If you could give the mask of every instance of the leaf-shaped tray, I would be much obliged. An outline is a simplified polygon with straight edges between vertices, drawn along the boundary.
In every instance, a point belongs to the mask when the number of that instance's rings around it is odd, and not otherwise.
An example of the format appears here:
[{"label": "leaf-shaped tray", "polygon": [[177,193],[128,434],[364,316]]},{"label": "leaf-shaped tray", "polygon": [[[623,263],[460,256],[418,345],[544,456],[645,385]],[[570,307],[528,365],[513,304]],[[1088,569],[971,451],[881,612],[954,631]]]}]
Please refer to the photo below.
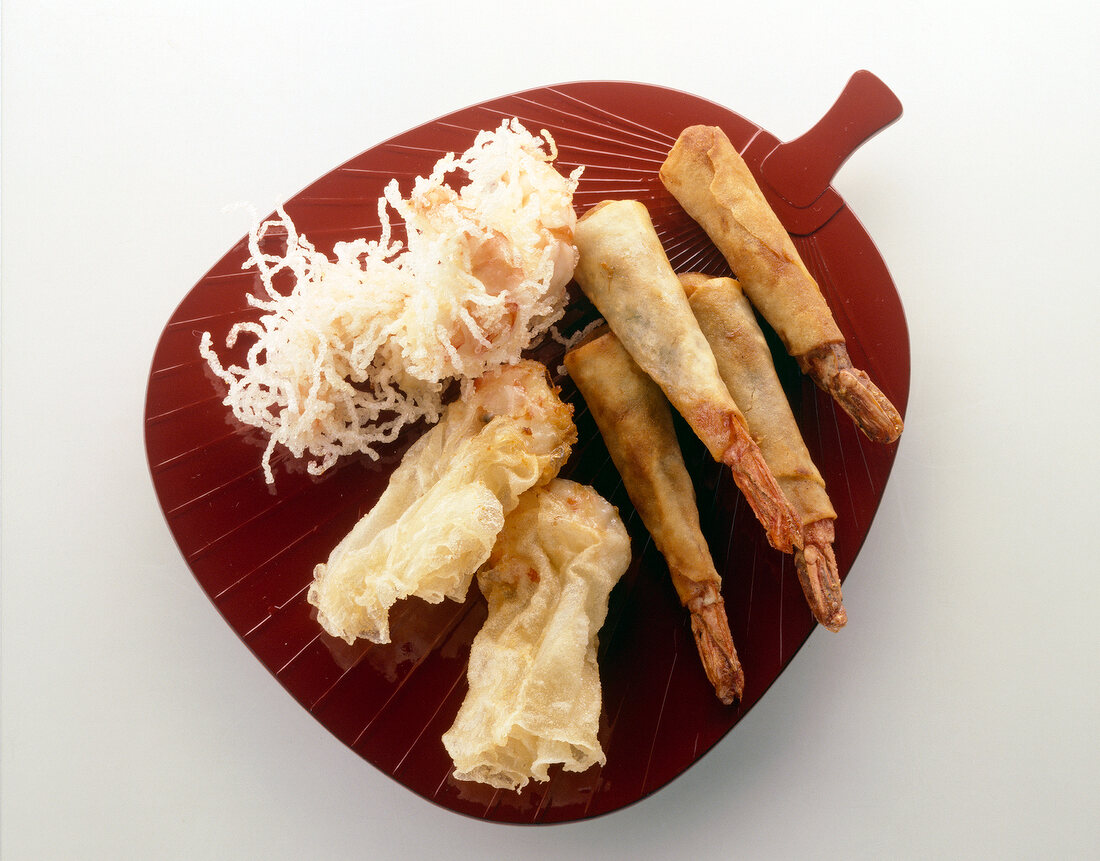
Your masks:
[{"label": "leaf-shaped tray", "polygon": [[[313,568],[376,500],[412,435],[407,433],[379,463],[351,457],[319,478],[307,475],[301,463],[275,458],[276,489],[265,486],[259,460],[266,440],[236,422],[221,401],[222,389],[198,356],[199,334],[209,330],[218,346],[233,323],[256,314],[244,297],[261,291],[257,273],[240,269],[249,255],[243,238],[188,292],[164,329],[152,361],[145,413],[146,447],[154,485],[171,531],[200,586],[242,641],[296,700],[351,749],[411,790],[453,811],[493,821],[543,823],[581,819],[619,809],[666,785],[714,746],[762,696],[814,629],[790,560],[769,547],[730,478],[687,432],[680,435],[696,487],[704,529],[721,575],[733,635],[747,675],[741,706],[721,706],[702,673],[685,612],[680,608],[663,563],[627,499],[592,419],[569,379],[559,379],[565,397],[575,404],[580,440],[562,475],[590,484],[618,506],[632,534],[635,561],[614,592],[599,644],[604,703],[600,735],[608,764],[580,774],[560,773],[517,794],[454,780],[440,737],[450,725],[464,694],[468,647],[485,616],[484,603],[475,587],[464,604],[409,601],[394,609],[391,644],[349,646],[322,633],[305,598]],[[791,171],[793,150],[734,112],[697,96],[650,85],[618,82],[582,82],[539,88],[495,99],[432,121],[366,151],[315,182],[284,206],[301,233],[326,252],[336,241],[378,236],[376,203],[390,177],[407,191],[414,176],[425,175],[444,152],[464,152],[477,133],[515,115],[534,133],[546,128],[558,144],[560,170],[586,166],[575,200],[578,213],[604,198],[636,198],[647,204],[675,268],[728,273],[722,257],[659,183],[657,169],[681,129],[695,123],[720,125],[751,164],[831,305],[857,366],[865,368],[904,414],[909,384],[909,346],[903,311],[891,278],[869,237],[833,189],[820,187],[858,143],[901,112],[879,81],[861,72],[824,121],[796,143],[812,172]],[[870,527],[897,449],[868,442],[777,348],[776,362],[807,443],[826,481],[839,516],[835,548],[841,573],[846,575]],[[565,326],[579,326],[595,314],[576,290]],[[549,341],[535,353],[557,374],[562,347]],[[760,165],[774,154],[778,187],[770,186]]]}]

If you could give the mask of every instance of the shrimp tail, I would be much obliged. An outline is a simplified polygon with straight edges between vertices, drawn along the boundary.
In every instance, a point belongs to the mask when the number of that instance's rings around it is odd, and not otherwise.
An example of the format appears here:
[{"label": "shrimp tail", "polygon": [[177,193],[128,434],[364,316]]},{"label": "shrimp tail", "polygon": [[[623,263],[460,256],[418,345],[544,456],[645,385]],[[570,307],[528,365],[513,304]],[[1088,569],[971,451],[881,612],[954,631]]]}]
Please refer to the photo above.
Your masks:
[{"label": "shrimp tail", "polygon": [[903,421],[898,411],[865,372],[853,366],[845,343],[829,343],[816,348],[797,358],[801,368],[849,414],[863,433],[874,442],[893,443],[900,437],[903,429]]},{"label": "shrimp tail", "polygon": [[745,676],[734,646],[723,599],[715,582],[709,581],[701,585],[700,591],[685,604],[689,611],[692,631],[706,676],[713,686],[720,701],[727,706],[740,701],[744,691]]},{"label": "shrimp tail", "polygon": [[838,568],[832,545],[834,537],[834,525],[832,520],[820,520],[804,527],[805,546],[795,551],[794,558],[799,580],[808,604],[815,618],[827,629],[836,632],[847,623],[847,614],[842,602],[841,585]]},{"label": "shrimp tail", "polygon": [[743,424],[734,422],[737,426],[729,447],[721,459],[731,470],[735,483],[745,496],[751,508],[764,528],[769,542],[775,548],[786,553],[803,546],[803,540],[800,517],[784,494],[771,470],[768,466],[760,449]]}]

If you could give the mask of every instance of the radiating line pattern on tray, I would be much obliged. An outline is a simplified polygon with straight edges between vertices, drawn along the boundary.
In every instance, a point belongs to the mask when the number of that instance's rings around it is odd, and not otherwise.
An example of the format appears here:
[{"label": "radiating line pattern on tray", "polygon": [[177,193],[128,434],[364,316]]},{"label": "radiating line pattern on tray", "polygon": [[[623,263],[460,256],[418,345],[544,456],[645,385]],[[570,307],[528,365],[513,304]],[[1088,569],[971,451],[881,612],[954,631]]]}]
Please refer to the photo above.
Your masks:
[{"label": "radiating line pattern on tray", "polygon": [[[614,592],[598,647],[605,695],[600,737],[609,762],[582,775],[553,772],[551,781],[516,794],[456,782],[439,737],[452,720],[464,693],[465,654],[486,610],[476,587],[465,603],[407,601],[392,610],[390,644],[345,643],[322,632],[305,597],[314,567],[372,505],[416,430],[376,462],[350,457],[319,478],[282,452],[275,457],[276,489],[266,487],[260,468],[263,439],[234,423],[215,380],[198,357],[198,336],[209,329],[217,346],[243,314],[254,314],[245,297],[263,291],[255,270],[241,270],[250,253],[242,239],[195,285],[166,326],[150,374],[145,417],[147,455],[159,499],[185,559],[218,610],[287,691],[347,746],[423,797],[471,816],[507,822],[552,822],[579,819],[617,809],[664,785],[715,744],[760,697],[813,629],[791,566],[764,544],[734,485],[683,427],[678,427],[696,488],[702,524],[720,573],[734,639],[746,671],[745,700],[733,711],[717,705],[696,661],[690,628],[660,556],[633,509],[590,415],[570,380],[556,373],[565,347],[549,340],[536,350],[571,403],[582,435],[563,475],[592,485],[621,510],[634,546],[634,562]],[[605,198],[634,198],[646,205],[674,270],[730,274],[726,261],[658,180],[657,170],[684,125],[719,122],[740,147],[761,130],[714,103],[655,87],[602,83],[563,84],[493,99],[395,137],[349,160],[289,200],[285,207],[302,235],[326,253],[338,241],[379,238],[378,200],[391,179],[406,191],[447,152],[464,152],[477,132],[516,116],[533,134],[545,129],[555,140],[560,171],[585,167],[573,202],[578,215]],[[819,456],[839,510],[837,553],[845,573],[860,546],[892,462],[839,417],[826,395],[796,383],[792,402],[811,449]],[[851,274],[836,267],[842,253],[815,235],[795,241],[829,300],[841,305],[837,321],[854,329],[856,351],[868,323],[864,317],[846,317],[845,303],[854,289]],[[597,317],[577,290],[566,323],[579,330]],[[887,371],[897,362],[870,349],[869,366]],[[262,248],[277,254],[287,237],[271,234]],[[394,236],[403,238],[404,225],[394,218]]]}]

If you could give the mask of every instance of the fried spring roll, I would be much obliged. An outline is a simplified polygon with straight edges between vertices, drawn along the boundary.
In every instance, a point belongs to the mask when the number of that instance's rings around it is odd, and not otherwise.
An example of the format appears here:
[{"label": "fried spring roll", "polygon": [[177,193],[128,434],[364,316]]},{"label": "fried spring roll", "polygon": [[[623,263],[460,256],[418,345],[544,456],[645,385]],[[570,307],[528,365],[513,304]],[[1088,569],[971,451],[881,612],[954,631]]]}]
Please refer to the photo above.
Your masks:
[{"label": "fried spring roll", "polygon": [[726,705],[741,699],[745,678],[733,643],[721,591],[721,582],[700,527],[695,493],[676,437],[669,403],[655,382],[636,364],[613,333],[607,332],[567,353],[563,362],[590,409],[631,500],[666,562],[680,602],[690,613],[691,626],[704,670],[719,699]]},{"label": "fried spring roll", "polygon": [[803,542],[796,512],[783,495],[718,372],[715,359],[689,307],[683,288],[669,263],[645,206],[637,201],[603,201],[579,218],[575,238],[580,256],[574,276],[633,359],[657,383],[715,459],[730,467],[734,480],[765,529],[770,544],[786,553]]},{"label": "fried spring roll", "polygon": [[775,330],[800,367],[848,413],[870,440],[887,443],[897,440],[904,425],[898,411],[862,370],[853,367],[842,335],[819,288],[805,266],[792,241],[767,202],[750,170],[725,134],[717,127],[693,126],[683,131],[659,171],[661,180],[687,213],[700,224],[727,260],[752,303]]},{"label": "fried spring roll", "polygon": [[779,484],[801,518],[805,543],[794,555],[800,583],[815,618],[829,630],[838,631],[848,620],[842,603],[841,584],[833,548],[835,513],[821,475],[808,452],[774,366],[772,355],[749,302],[736,279],[710,277],[692,273],[680,276],[692,309],[714,353],[722,378],[740,405],[749,428]]}]

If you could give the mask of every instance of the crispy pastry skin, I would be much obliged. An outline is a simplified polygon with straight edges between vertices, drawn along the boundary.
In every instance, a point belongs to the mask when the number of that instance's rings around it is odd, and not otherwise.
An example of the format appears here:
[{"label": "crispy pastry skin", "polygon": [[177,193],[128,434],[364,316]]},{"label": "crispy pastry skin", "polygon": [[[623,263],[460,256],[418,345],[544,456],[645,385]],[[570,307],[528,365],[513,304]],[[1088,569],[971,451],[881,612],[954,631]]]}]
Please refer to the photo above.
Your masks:
[{"label": "crispy pastry skin", "polygon": [[378,501],[333,550],[327,562],[317,565],[306,599],[318,610],[318,621],[327,633],[353,643],[358,637],[381,643],[390,642],[389,610],[397,601],[414,596],[435,604],[445,598],[462,601],[478,566],[488,557],[506,516],[526,490],[550,481],[568,457],[577,436],[570,406],[561,401],[542,364],[525,360],[479,378],[469,398],[449,404],[442,419],[409,448]]},{"label": "crispy pastry skin", "polygon": [[820,387],[829,392],[869,438],[879,442],[894,442],[904,428],[899,413],[865,373],[852,367],[843,337],[824,298],[743,159],[719,127],[691,126],[683,131],[658,172],[663,183],[690,216],[699,223],[725,257],[750,300],[778,334],[789,352]]},{"label": "crispy pastry skin", "polygon": [[599,203],[579,218],[575,238],[580,257],[574,276],[632,358],[658,385],[714,457],[731,468],[733,477],[766,531],[770,544],[786,553],[803,542],[796,513],[784,497],[747,428],[737,405],[722,381],[712,353],[688,305],[685,293],[665,254],[644,204],[618,200]]},{"label": "crispy pastry skin", "polygon": [[692,629],[706,675],[723,703],[729,704],[741,698],[745,677],[733,643],[721,591],[721,582],[700,527],[695,493],[676,438],[670,405],[658,386],[638,366],[610,331],[567,353],[564,364],[590,409],[631,500],[668,565],[674,587],[683,606],[690,611]]},{"label": "crispy pastry skin", "polygon": [[847,622],[842,602],[841,585],[832,545],[836,515],[822,478],[807,449],[776,372],[769,347],[755,317],[752,308],[736,280],[688,274],[681,276],[691,307],[715,355],[723,380],[742,408],[749,430],[761,449],[781,488],[800,516],[805,536],[805,548],[795,551],[795,564],[806,599],[816,618],[829,630],[838,630]]},{"label": "crispy pastry skin", "polygon": [[598,738],[602,693],[597,657],[598,633],[606,617],[610,592],[631,562],[630,538],[615,508],[590,487],[558,478],[525,493],[507,518],[492,553],[476,576],[488,608],[485,623],[472,642],[467,671],[468,691],[451,727],[441,738],[455,765],[455,778],[518,791],[531,780],[548,781],[550,766],[559,765],[566,771],[582,771],[607,759]]}]

